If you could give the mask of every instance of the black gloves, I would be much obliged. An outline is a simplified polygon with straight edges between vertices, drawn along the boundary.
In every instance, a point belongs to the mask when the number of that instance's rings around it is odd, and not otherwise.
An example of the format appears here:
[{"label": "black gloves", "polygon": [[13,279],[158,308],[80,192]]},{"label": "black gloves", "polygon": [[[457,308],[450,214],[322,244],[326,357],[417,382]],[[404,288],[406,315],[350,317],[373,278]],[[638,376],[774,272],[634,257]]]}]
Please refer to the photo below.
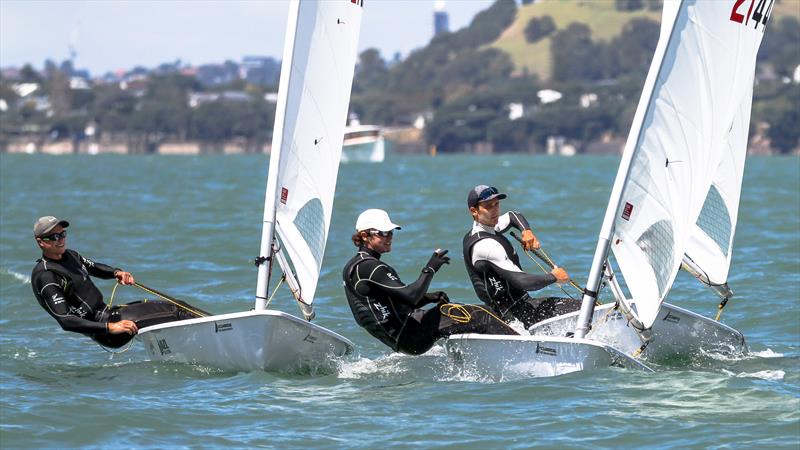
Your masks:
[{"label": "black gloves", "polygon": [[425,269],[424,267],[423,272],[430,270],[434,272],[438,271],[441,266],[445,264],[449,264],[450,258],[446,256],[448,250],[437,249],[433,254],[427,263]]},{"label": "black gloves", "polygon": [[429,303],[439,303],[443,304],[445,303],[449,303],[449,298],[447,294],[443,291],[432,291],[434,292],[429,292],[425,294],[425,296]]}]

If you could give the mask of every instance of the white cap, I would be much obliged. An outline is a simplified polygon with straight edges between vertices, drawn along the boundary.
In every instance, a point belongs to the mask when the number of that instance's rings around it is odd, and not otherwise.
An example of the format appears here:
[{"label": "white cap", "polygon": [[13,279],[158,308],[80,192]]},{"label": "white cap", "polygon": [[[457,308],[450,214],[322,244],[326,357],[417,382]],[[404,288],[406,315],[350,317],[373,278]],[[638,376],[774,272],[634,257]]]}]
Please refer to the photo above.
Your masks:
[{"label": "white cap", "polygon": [[368,209],[360,214],[356,222],[356,231],[362,231],[370,229],[373,229],[384,232],[396,229],[402,229],[399,225],[395,224],[391,221],[387,212],[380,209]]}]

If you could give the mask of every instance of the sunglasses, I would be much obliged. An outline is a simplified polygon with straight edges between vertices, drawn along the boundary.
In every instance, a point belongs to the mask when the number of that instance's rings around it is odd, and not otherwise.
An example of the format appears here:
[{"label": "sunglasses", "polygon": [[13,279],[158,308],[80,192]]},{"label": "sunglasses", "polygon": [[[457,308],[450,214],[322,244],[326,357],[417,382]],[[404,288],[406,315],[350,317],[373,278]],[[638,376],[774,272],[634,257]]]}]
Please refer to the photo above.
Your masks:
[{"label": "sunglasses", "polygon": [[387,231],[372,230],[371,229],[370,234],[375,235],[377,235],[385,238],[393,236],[393,230]]},{"label": "sunglasses", "polygon": [[65,230],[59,233],[55,233],[45,236],[40,237],[42,240],[55,242],[66,238],[67,234],[67,230]]},{"label": "sunglasses", "polygon": [[499,193],[498,189],[494,187],[488,187],[481,192],[478,197],[478,201],[481,202],[486,200],[490,197]]}]

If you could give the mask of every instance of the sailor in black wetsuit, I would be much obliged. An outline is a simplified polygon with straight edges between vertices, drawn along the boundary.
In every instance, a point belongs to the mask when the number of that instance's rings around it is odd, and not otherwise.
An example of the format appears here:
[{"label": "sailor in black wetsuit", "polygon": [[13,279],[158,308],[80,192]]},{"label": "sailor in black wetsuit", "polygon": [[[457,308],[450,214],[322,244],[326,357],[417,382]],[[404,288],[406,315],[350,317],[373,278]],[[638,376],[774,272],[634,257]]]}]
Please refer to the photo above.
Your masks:
[{"label": "sailor in black wetsuit", "polygon": [[513,226],[521,231],[521,239],[525,250],[539,249],[540,244],[532,232],[526,219],[519,212],[511,211],[500,216],[500,200],[507,197],[494,187],[479,185],[469,191],[467,201],[469,210],[474,220],[472,230],[463,237],[463,252],[465,264],[474,288],[479,298],[505,320],[519,319],[527,328],[538,322],[554,316],[578,310],[582,307],[580,300],[565,298],[531,298],[527,292],[541,289],[555,282],[562,283],[569,281],[568,273],[562,268],[554,268],[550,274],[534,275],[525,273],[521,270],[518,256],[510,242],[503,234]]},{"label": "sailor in black wetsuit", "polygon": [[116,348],[122,346],[131,340],[139,328],[165,322],[201,317],[208,314],[179,300],[173,303],[162,301],[133,302],[125,305],[110,307],[104,303],[102,294],[91,280],[90,276],[102,279],[116,279],[120,284],[133,285],[135,281],[130,273],[83,257],[75,251],[66,248],[66,229],[70,223],[51,216],[46,216],[37,220],[34,226],[34,238],[44,254],[31,273],[32,288],[38,302],[61,326],[64,330],[85,334],[104,346]]},{"label": "sailor in black wetsuit", "polygon": [[[352,237],[354,244],[359,248],[358,252],[345,266],[343,272],[344,287],[348,301],[356,321],[373,336],[394,350],[408,354],[416,355],[424,353],[432,347],[437,339],[459,333],[478,333],[515,335],[518,334],[482,306],[451,304],[445,292],[426,292],[435,273],[443,264],[449,263],[449,257],[445,256],[447,251],[437,250],[424,267],[420,276],[414,283],[407,285],[401,281],[396,271],[380,259],[382,254],[391,251],[393,232],[401,227],[391,222],[385,210],[371,209],[363,212],[356,222],[356,232]],[[425,310],[420,308],[429,304],[437,304],[432,308]]]}]

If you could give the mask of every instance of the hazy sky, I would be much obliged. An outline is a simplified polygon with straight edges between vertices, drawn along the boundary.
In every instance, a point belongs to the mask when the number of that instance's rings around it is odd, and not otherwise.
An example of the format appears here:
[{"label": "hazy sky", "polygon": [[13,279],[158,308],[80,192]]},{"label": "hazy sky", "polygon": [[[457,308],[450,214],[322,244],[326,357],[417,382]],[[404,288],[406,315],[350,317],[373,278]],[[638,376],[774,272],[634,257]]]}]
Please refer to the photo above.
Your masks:
[{"label": "hazy sky", "polygon": [[[74,42],[77,52],[76,67],[90,70],[93,76],[118,69],[128,69],[138,65],[151,67],[178,59],[194,65],[231,59],[239,62],[244,55],[281,56],[288,9],[287,0],[242,0],[232,1],[210,0],[142,0],[130,1],[108,0],[83,1],[61,0],[0,0],[0,67],[20,66],[28,62],[41,69],[46,58],[59,62],[69,57],[69,45]],[[434,0],[365,0],[359,50],[377,47],[386,60],[399,51],[404,57],[411,50],[425,45],[432,38]],[[450,29],[455,30],[468,24],[475,14],[491,5],[492,0],[447,0],[444,6],[450,17]]]}]

